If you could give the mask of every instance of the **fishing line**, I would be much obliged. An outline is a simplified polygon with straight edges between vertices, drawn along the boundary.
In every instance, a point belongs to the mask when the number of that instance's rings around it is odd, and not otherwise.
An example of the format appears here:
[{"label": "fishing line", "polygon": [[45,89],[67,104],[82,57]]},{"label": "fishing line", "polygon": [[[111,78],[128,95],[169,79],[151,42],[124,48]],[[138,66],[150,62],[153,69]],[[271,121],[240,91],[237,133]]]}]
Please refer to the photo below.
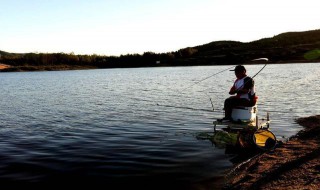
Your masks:
[{"label": "fishing line", "polygon": [[189,88],[202,82],[205,80],[206,80],[216,75],[228,70],[232,68],[234,68],[234,66],[231,67],[226,69],[218,72],[214,74],[204,78],[199,81],[198,81],[191,85],[181,90],[181,91],[184,90],[188,89]]},{"label": "fishing line", "polygon": [[[234,68],[234,66],[233,66],[231,67],[230,67],[226,69],[220,71],[216,73],[214,73],[214,74],[204,78],[199,81],[198,81],[191,85],[181,90],[185,90],[198,84],[212,77],[228,70],[232,68]],[[212,108],[213,113],[215,111],[211,97],[205,92],[203,91],[205,95],[209,98]]]},{"label": "fishing line", "polygon": [[[183,90],[178,90],[179,93],[183,93],[184,91],[185,90],[194,86],[214,76],[231,69],[231,68],[235,68],[234,67],[233,65],[232,67],[230,67],[226,69],[220,71],[204,78],[187,87],[182,89]],[[209,98],[212,108],[212,110],[198,109],[186,107],[175,106],[167,105],[161,105],[157,103],[158,106],[171,107],[176,108],[180,108],[196,110],[207,111],[214,112],[215,111],[211,97],[206,93],[207,92],[201,91]],[[176,90],[173,92],[177,92]]]},{"label": "fishing line", "polygon": [[162,105],[157,103],[157,106],[167,107],[172,108],[185,109],[199,111],[212,112],[212,110],[205,109],[201,109],[188,107],[177,106],[167,105]]},{"label": "fishing line", "polygon": [[[252,80],[249,80],[245,82],[245,83],[235,90],[236,91],[240,89],[244,86],[249,82],[253,80],[254,77],[255,77],[266,67],[267,63],[252,77],[251,78]],[[207,89],[203,91],[209,99],[213,110],[214,112],[214,108],[213,103],[211,98],[205,91],[209,89]],[[251,60],[252,61],[269,61],[269,59],[267,58],[260,58]],[[200,81],[201,82],[211,77],[211,76],[209,77],[207,77]],[[213,76],[222,72],[222,71],[217,73],[213,75],[212,76]],[[227,68],[229,69],[233,68],[232,66],[231,68]],[[197,84],[199,83],[198,81]],[[224,69],[223,71],[225,71]],[[192,84],[191,86],[193,86]]]},{"label": "fishing line", "polygon": [[215,111],[214,108],[213,103],[211,98],[207,93],[203,91],[205,94],[206,95],[207,95],[210,101],[212,108],[213,113]]},{"label": "fishing line", "polygon": [[[184,106],[178,106],[167,104],[156,103],[157,106],[167,107],[170,108],[185,109],[190,110],[203,111],[208,112],[212,112],[212,110],[208,109],[195,108]],[[170,91],[174,92],[175,94],[180,93],[182,93],[176,90],[177,89],[168,88],[166,88]],[[171,93],[170,97],[177,97],[177,95],[172,95]],[[173,101],[173,99],[171,98],[168,100]],[[178,104],[183,104],[180,102],[179,101]],[[173,102],[173,103],[177,103],[177,102]]]},{"label": "fishing line", "polygon": [[[202,91],[209,99],[210,102],[212,107],[212,110],[200,109],[193,108],[187,107],[176,106],[168,105],[162,105],[158,103],[157,102],[157,106],[169,107],[183,109],[197,110],[204,111],[209,111],[213,112],[215,111],[212,99],[211,98],[205,91]],[[231,69],[235,67],[233,66],[226,69],[220,71],[204,78],[181,90],[178,90],[179,93],[181,93],[185,90],[194,86],[214,76]],[[267,64],[265,64],[252,78],[252,79],[256,76],[264,69]],[[257,60],[263,60],[261,59],[268,61],[268,59],[266,58],[262,58],[258,59],[254,59]],[[239,89],[243,86],[250,81],[248,81],[242,85]],[[177,92],[176,90],[173,92]],[[254,61],[253,59],[252,61]],[[173,90],[172,88],[171,90]]]}]

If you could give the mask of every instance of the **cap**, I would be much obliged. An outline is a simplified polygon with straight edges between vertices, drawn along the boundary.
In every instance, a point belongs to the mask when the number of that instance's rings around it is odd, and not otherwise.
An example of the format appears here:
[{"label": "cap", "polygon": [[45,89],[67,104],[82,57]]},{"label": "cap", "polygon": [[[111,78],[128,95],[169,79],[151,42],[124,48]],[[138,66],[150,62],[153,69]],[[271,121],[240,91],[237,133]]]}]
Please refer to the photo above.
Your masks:
[{"label": "cap", "polygon": [[246,71],[245,67],[241,65],[238,65],[235,67],[235,69],[229,71]]}]

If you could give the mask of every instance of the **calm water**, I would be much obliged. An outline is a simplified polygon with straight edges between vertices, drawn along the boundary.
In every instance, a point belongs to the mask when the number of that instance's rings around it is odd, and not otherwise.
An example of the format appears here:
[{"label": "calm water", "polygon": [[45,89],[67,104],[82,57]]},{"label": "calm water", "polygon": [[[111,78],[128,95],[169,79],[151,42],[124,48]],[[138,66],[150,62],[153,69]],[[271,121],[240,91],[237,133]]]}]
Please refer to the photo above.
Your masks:
[{"label": "calm water", "polygon": [[[206,77],[225,69],[231,66],[210,66],[201,67],[151,68],[42,72],[0,73],[0,180],[4,182],[46,182],[78,184],[91,182],[118,185],[133,185],[150,184],[155,187],[162,186],[191,189],[214,189],[225,172],[232,167],[232,155],[226,154],[224,149],[216,147],[208,140],[198,140],[196,134],[213,131],[212,121],[223,116],[223,102],[226,97],[235,77],[233,72],[226,71],[189,88],[185,88]],[[271,129],[279,139],[286,139],[302,128],[294,122],[296,118],[320,113],[320,63],[312,64],[291,64],[269,65],[255,78],[259,99],[259,116],[263,117],[270,111]],[[252,76],[261,69],[263,65],[247,65],[247,75]],[[209,97],[212,99],[215,111],[213,113]]]}]

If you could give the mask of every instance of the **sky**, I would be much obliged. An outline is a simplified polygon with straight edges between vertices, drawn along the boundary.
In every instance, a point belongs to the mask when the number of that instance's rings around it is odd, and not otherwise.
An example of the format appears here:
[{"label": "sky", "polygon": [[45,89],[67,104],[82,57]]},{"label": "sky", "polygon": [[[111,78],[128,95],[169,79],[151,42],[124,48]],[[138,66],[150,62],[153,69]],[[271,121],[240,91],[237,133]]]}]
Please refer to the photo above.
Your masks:
[{"label": "sky", "polygon": [[284,32],[305,31],[309,30],[320,29],[320,21],[319,0],[191,0],[89,0],[0,0],[0,50],[15,53],[59,53],[92,54],[112,56],[149,52],[162,53],[176,51],[183,48],[197,46],[215,41],[228,40],[248,42],[274,36]]}]

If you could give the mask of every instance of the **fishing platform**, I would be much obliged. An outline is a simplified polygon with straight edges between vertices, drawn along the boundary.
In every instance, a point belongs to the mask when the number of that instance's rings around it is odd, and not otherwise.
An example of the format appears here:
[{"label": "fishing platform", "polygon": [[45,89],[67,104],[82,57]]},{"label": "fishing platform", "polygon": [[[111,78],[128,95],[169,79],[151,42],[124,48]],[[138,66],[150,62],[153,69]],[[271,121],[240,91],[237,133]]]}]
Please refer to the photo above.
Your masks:
[{"label": "fishing platform", "polygon": [[230,121],[223,121],[217,120],[213,122],[214,127],[214,131],[216,131],[218,126],[222,126],[226,127],[230,130],[254,129],[269,129],[270,125],[270,121],[269,114],[268,112],[267,115],[266,120],[265,118],[259,119],[257,115],[257,106],[252,106],[254,107],[238,107],[233,109],[232,112],[232,120]]},{"label": "fishing platform", "polygon": [[232,110],[232,120],[228,121],[218,120],[213,122],[214,128],[214,135],[212,139],[214,143],[220,144],[224,144],[236,146],[240,146],[240,148],[248,148],[257,147],[261,149],[266,150],[274,148],[276,144],[276,138],[274,134],[270,130],[270,121],[269,114],[268,112],[266,118],[259,119],[257,115],[257,105],[252,107],[237,107]]}]

